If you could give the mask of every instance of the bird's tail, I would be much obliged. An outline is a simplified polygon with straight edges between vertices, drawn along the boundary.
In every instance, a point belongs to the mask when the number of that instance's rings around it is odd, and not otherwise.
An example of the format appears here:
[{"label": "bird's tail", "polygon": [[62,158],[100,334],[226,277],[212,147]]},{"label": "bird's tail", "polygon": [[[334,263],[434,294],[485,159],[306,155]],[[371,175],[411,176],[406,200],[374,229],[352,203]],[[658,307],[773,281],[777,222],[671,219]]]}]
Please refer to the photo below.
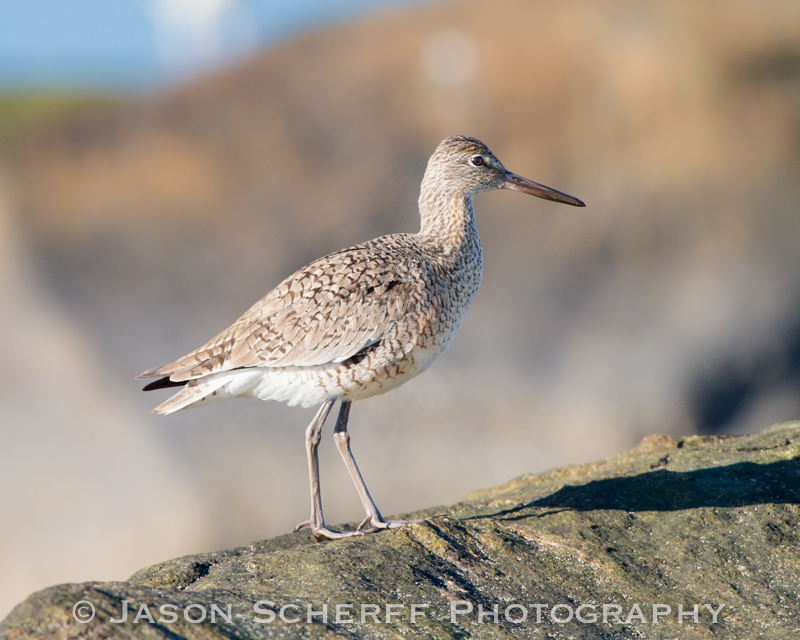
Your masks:
[{"label": "bird's tail", "polygon": [[224,399],[218,396],[221,389],[229,381],[222,377],[207,379],[192,380],[185,384],[181,390],[166,401],[155,408],[153,412],[159,414],[167,415],[182,409],[209,403],[215,401]]}]

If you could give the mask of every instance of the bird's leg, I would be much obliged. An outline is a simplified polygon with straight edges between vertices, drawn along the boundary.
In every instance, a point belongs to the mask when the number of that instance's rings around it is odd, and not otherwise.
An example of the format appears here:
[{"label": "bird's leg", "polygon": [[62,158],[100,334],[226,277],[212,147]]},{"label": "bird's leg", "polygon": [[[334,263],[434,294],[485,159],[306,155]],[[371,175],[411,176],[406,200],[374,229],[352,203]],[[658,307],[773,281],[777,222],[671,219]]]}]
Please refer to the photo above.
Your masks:
[{"label": "bird's leg", "polygon": [[321,438],[321,430],[335,400],[329,400],[322,405],[307,429],[305,437],[308,461],[311,490],[311,518],[297,525],[294,530],[297,531],[305,527],[310,527],[314,538],[318,542],[328,539],[334,539],[363,534],[361,531],[341,532],[330,530],[325,526],[322,505],[319,476],[318,449]]},{"label": "bird's leg", "polygon": [[367,516],[360,524],[357,530],[366,533],[373,533],[383,529],[398,528],[411,523],[422,522],[418,520],[384,520],[368,490],[352,453],[350,445],[350,436],[347,430],[347,424],[349,416],[351,402],[343,399],[334,430],[334,438],[337,448],[345,463],[358,492]]}]

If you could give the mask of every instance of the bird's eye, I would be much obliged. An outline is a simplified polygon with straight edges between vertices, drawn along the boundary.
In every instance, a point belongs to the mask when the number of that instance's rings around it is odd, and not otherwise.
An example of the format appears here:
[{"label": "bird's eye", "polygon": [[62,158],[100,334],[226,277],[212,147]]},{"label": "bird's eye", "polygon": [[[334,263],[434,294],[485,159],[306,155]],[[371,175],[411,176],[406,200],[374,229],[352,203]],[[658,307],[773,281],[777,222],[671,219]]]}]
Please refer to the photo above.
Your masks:
[{"label": "bird's eye", "polygon": [[470,159],[470,164],[475,167],[485,166],[485,159],[483,156],[477,155],[479,156],[475,156]]}]

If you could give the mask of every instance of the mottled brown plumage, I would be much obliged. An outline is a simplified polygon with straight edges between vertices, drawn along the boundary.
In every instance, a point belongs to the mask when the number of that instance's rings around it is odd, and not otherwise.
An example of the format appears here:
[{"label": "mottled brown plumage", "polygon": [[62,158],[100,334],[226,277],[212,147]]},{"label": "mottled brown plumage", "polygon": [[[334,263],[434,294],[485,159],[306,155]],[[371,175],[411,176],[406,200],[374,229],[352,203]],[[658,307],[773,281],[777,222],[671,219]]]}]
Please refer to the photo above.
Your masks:
[{"label": "mottled brown plumage", "polygon": [[[371,532],[403,524],[382,519],[371,498],[351,454],[346,426],[351,402],[387,391],[424,371],[450,344],[478,290],[482,269],[482,253],[471,200],[479,192],[500,188],[509,188],[559,202],[583,207],[581,201],[508,172],[482,142],[462,136],[445,139],[431,157],[422,184],[419,202],[421,232],[384,236],[320,258],[287,278],[229,327],[200,348],[171,363],[147,371],[139,377],[163,377],[147,389],[185,383],[181,391],[154,410],[163,413],[232,397],[253,397],[308,406],[322,404],[306,435],[312,487],[312,518],[301,526],[310,526],[317,540]],[[343,401],[334,436],[364,504],[367,516],[356,532],[335,532],[325,528],[319,491],[316,451],[323,422],[336,400]]]}]

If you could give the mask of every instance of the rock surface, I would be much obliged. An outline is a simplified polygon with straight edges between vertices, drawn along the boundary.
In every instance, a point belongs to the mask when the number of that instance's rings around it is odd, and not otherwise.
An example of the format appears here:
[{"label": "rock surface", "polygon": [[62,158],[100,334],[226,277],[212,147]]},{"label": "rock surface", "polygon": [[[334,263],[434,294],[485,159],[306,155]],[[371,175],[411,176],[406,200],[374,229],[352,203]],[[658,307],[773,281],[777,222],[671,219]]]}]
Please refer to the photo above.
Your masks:
[{"label": "rock surface", "polygon": [[[800,421],[772,427],[756,435],[729,437],[648,437],[631,450],[595,463],[519,477],[500,487],[471,494],[464,502],[412,515],[430,519],[397,531],[314,545],[305,531],[229,550],[184,557],[141,570],[124,583],[94,582],[54,586],[29,596],[0,626],[3,639],[44,638],[384,638],[407,637],[446,638],[788,638],[800,634],[800,545]],[[85,625],[75,621],[72,609],[81,599],[90,602],[97,615]],[[111,623],[122,616],[127,601],[127,622]],[[412,605],[420,605],[413,622]],[[498,622],[491,615],[496,606]]]}]

